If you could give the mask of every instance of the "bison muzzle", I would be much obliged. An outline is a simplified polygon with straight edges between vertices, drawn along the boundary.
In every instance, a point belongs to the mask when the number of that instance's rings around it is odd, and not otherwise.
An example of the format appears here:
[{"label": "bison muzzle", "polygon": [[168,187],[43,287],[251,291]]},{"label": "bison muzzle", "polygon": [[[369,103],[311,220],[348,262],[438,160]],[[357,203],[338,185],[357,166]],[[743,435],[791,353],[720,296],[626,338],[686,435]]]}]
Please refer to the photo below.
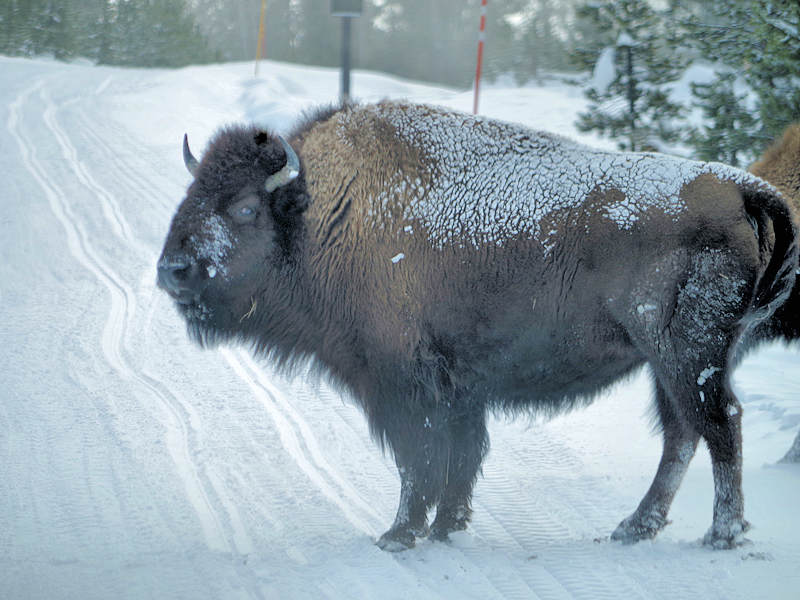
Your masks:
[{"label": "bison muzzle", "polygon": [[[598,152],[553,135],[423,105],[388,103],[325,109],[307,118],[285,139],[253,127],[237,126],[219,131],[199,162],[185,146],[186,165],[195,177],[174,217],[158,267],[160,284],[175,300],[193,338],[203,345],[242,342],[286,369],[310,362],[349,392],[366,414],[374,438],[394,454],[401,482],[397,519],[377,542],[382,549],[398,550],[413,546],[418,536],[441,540],[468,525],[473,488],[489,444],[486,426],[487,412],[554,414],[580,404],[646,363],[654,380],[656,413],[663,433],[663,454],[654,481],[635,512],[621,522],[611,537],[628,543],[652,537],[667,524],[668,509],[701,437],[711,452],[715,490],[713,521],[704,541],[715,547],[735,547],[745,530],[741,476],[741,408],[729,383],[735,348],[743,333],[771,316],[793,287],[797,262],[796,232],[781,194],[757,178],[735,168],[656,155]],[[428,527],[428,511],[435,507],[435,519]]]}]

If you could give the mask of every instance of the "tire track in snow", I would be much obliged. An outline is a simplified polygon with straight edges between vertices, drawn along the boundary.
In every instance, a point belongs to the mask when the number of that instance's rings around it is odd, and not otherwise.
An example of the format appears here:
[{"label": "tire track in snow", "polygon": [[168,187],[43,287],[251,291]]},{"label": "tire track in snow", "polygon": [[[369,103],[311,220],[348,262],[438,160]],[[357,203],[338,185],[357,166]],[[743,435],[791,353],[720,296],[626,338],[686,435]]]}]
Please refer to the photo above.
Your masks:
[{"label": "tire track in snow", "polygon": [[206,544],[211,549],[230,552],[231,547],[201,483],[189,449],[187,427],[174,403],[148,378],[132,369],[122,354],[122,342],[125,336],[126,322],[130,321],[136,305],[133,290],[98,255],[89,241],[89,236],[73,212],[65,195],[37,157],[35,146],[26,140],[20,129],[21,109],[31,95],[38,91],[45,104],[44,123],[58,136],[53,127],[55,106],[43,90],[43,82],[41,81],[22,92],[9,106],[8,130],[17,143],[23,164],[43,190],[52,212],[64,229],[70,254],[108,290],[112,302],[101,339],[101,347],[107,362],[123,379],[137,382],[152,392],[172,418],[170,423],[165,423],[169,451],[185,489],[187,498],[197,514]]},{"label": "tire track in snow", "polygon": [[[153,164],[145,161],[139,153],[133,155],[127,154],[124,159],[120,157],[119,146],[113,146],[109,143],[108,139],[96,131],[96,121],[87,115],[85,106],[81,105],[78,109],[81,122],[80,131],[91,143],[94,147],[103,150],[102,154],[106,163],[115,166],[111,170],[116,174],[117,182],[125,181],[127,188],[139,196],[144,192],[149,201],[158,208],[167,211],[173,212],[176,206],[175,202],[167,200],[163,190],[154,184],[150,178],[143,178],[133,175],[144,170],[152,169]],[[119,140],[127,138],[127,133],[121,126],[110,121],[105,121],[104,130],[114,132],[114,139]]]},{"label": "tire track in snow", "polygon": [[107,360],[116,371],[125,372],[124,362],[115,341],[121,337],[120,329],[126,320],[127,294],[132,294],[127,286],[121,285],[108,275],[108,269],[103,269],[88,242],[88,236],[77,223],[63,194],[36,157],[35,146],[26,142],[19,129],[21,106],[34,92],[41,90],[44,82],[40,82],[21,93],[9,106],[8,129],[12,136],[17,142],[22,160],[25,166],[43,190],[53,213],[64,229],[67,237],[68,248],[73,257],[108,288],[111,296],[110,314],[103,331],[101,346]]},{"label": "tire track in snow", "polygon": [[[598,482],[569,476],[564,467],[565,462],[580,464],[570,452],[542,427],[532,432],[535,438],[526,444],[526,451],[522,452],[506,437],[503,451],[512,455],[499,462],[517,465],[515,471],[525,473],[534,480],[543,483],[530,492],[521,484],[509,479],[504,472],[490,474],[485,479],[491,482],[490,505],[485,494],[481,494],[479,518],[473,529],[494,539],[506,540],[529,555],[538,557],[521,574],[532,588],[543,597],[564,598],[652,598],[653,594],[628,568],[624,569],[610,557],[606,547],[593,541],[597,534],[592,513],[597,507],[588,499],[598,492],[594,487]],[[580,531],[572,531],[566,524],[577,524]],[[575,569],[576,564],[587,565],[582,569]]]},{"label": "tire track in snow", "polygon": [[[247,532],[236,504],[231,498],[228,488],[212,468],[203,469],[203,475],[227,514],[229,527],[231,531],[228,537],[233,541],[233,546],[240,555],[247,555],[255,552],[255,544]],[[143,371],[140,375],[148,381],[152,388],[161,390],[161,395],[165,398],[172,398],[183,413],[187,414],[187,418],[182,420],[202,420],[194,412],[191,404],[180,399],[180,395],[171,391],[167,382],[153,375],[148,374]],[[153,289],[144,321],[141,331],[149,331],[152,326],[152,322],[157,304],[154,297],[158,292]],[[187,441],[187,449],[190,442]]]},{"label": "tire track in snow", "polygon": [[[79,160],[77,151],[53,115],[46,122],[62,148],[62,153],[82,184],[96,194],[106,208],[103,213],[113,226],[116,221],[122,225],[112,229],[118,238],[134,249],[141,248],[141,241],[135,239],[126,220],[113,196],[96,180]],[[237,552],[244,555],[252,553],[254,549],[254,543],[247,533],[235,503],[231,499],[227,488],[216,474],[206,470],[203,475],[227,514],[227,519],[231,532],[230,537]],[[183,415],[191,416],[191,406],[170,391],[167,383],[161,379],[141,372],[139,378],[162,402],[172,413],[175,422],[180,424],[186,449],[184,455],[188,459],[191,454],[189,442],[191,427]],[[94,130],[94,122],[90,121],[82,107],[79,109],[83,123],[82,132],[92,138],[101,148],[105,148],[110,156],[117,156],[118,150],[110,147],[103,137]],[[142,180],[132,177],[121,163],[118,172],[124,174],[128,181],[128,187],[134,193],[138,194]],[[154,310],[154,289],[150,299],[146,322],[148,327]],[[95,97],[111,82],[108,77],[94,93]],[[195,466],[194,473],[200,488],[204,488],[199,470]],[[207,495],[204,502],[210,509],[212,505]],[[151,190],[152,196],[156,198],[155,191]],[[54,109],[51,103],[47,109]]]},{"label": "tire track in snow", "polygon": [[[141,242],[135,239],[125,218],[112,194],[96,181],[78,158],[78,153],[55,118],[55,106],[48,102],[49,117],[45,121],[61,147],[62,153],[82,184],[99,198],[104,209],[103,213],[112,226],[112,230],[120,240],[135,248],[141,247]],[[180,426],[183,450],[177,448],[174,439],[172,445],[173,450],[182,452],[184,459],[191,461],[190,436],[191,428],[186,417],[191,411],[189,406],[170,391],[165,382],[140,371],[138,378],[162,403],[172,414],[174,423]],[[215,474],[204,472],[205,478],[218,499],[227,515],[231,533],[229,537],[238,553],[245,555],[254,552],[254,545],[247,533],[235,504],[231,500],[226,488]],[[203,504],[213,513],[212,503],[205,492],[199,469],[192,464],[193,475],[203,496]],[[111,82],[108,77],[93,94],[98,95]],[[230,544],[219,545],[221,550],[230,551]],[[91,127],[90,129],[96,140],[102,140]],[[220,527],[221,521],[215,516],[216,525]],[[103,142],[108,151],[113,150]],[[133,183],[134,179],[130,176],[129,181]],[[113,227],[117,222],[120,227]],[[150,306],[154,306],[151,298]]]},{"label": "tire track in snow", "polygon": [[[477,513],[480,513],[481,526],[470,525],[467,535],[473,535],[483,543],[479,545],[463,547],[456,546],[452,549],[458,549],[466,560],[472,563],[474,569],[480,570],[502,597],[510,599],[540,598],[544,600],[564,600],[572,597],[555,577],[544,566],[531,562],[532,551],[501,523],[487,506],[477,502],[473,504]],[[488,530],[492,533],[491,537],[497,540],[499,534],[504,550],[526,558],[524,563],[515,562],[515,570],[508,569],[499,572],[491,567],[484,566],[486,548],[493,545],[479,532]],[[487,519],[491,527],[486,527]],[[518,506],[511,510],[520,510]]]},{"label": "tire track in snow", "polygon": [[53,134],[61,149],[63,155],[79,182],[96,196],[99,200],[104,217],[111,227],[113,233],[123,241],[130,245],[134,242],[130,228],[114,196],[95,181],[79,158],[77,151],[55,118],[55,112],[56,108],[45,89],[42,89],[42,97],[46,105],[44,120],[47,126]]},{"label": "tire track in snow", "polygon": [[340,489],[342,494],[369,517],[377,522],[381,522],[381,515],[368,503],[363,499],[358,491],[343,474],[328,461],[308,423],[290,402],[286,400],[285,395],[272,384],[250,354],[241,350],[238,355],[256,377],[258,382],[276,401],[282,411],[295,425],[314,464],[330,478]]},{"label": "tire track in snow", "polygon": [[381,518],[336,469],[329,464],[309,426],[283,397],[282,393],[267,379],[246,351],[221,348],[219,352],[237,376],[245,382],[264,407],[278,430],[283,447],[309,479],[331,502],[339,508],[349,522],[359,530],[374,538],[377,534],[372,522],[380,522]]}]

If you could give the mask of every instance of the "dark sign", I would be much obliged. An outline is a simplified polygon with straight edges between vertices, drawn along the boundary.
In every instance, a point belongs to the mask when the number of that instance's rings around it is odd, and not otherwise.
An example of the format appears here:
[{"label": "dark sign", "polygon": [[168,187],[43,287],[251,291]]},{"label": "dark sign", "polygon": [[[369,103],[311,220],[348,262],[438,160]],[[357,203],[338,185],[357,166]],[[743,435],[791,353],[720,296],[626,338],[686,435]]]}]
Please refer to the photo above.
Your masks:
[{"label": "dark sign", "polygon": [[332,16],[343,17],[357,17],[361,15],[363,2],[360,0],[331,0],[331,12]]}]

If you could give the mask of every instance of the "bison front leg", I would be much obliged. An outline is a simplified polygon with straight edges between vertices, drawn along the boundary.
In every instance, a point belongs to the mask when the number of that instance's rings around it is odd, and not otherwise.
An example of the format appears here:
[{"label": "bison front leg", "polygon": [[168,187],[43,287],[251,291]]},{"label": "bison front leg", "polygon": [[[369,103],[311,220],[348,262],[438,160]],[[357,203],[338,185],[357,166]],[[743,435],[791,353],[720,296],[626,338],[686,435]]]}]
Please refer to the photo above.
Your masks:
[{"label": "bison front leg", "polygon": [[471,502],[474,485],[484,457],[488,449],[488,437],[485,414],[482,406],[471,406],[462,414],[452,414],[447,424],[450,436],[448,451],[444,490],[438,505],[435,519],[431,527],[430,539],[442,541],[448,540],[449,533],[466,529],[472,513]]},{"label": "bison front leg", "polygon": [[653,538],[669,523],[667,516],[675,494],[695,453],[700,436],[674,409],[662,386],[656,382],[656,398],[658,413],[663,434],[663,450],[659,466],[653,482],[635,512],[620,523],[611,536],[613,540],[630,543]]},{"label": "bison front leg", "polygon": [[378,539],[377,544],[382,550],[401,551],[414,546],[417,538],[428,535],[427,511],[437,503],[442,493],[446,470],[448,449],[446,422],[444,416],[434,409],[409,415],[398,415],[393,419],[387,419],[384,435],[393,451],[401,482],[400,501],[393,526]]},{"label": "bison front leg", "polygon": [[423,537],[428,534],[427,521],[427,512],[430,504],[424,494],[419,494],[420,481],[409,467],[397,465],[401,480],[401,490],[398,510],[392,527],[378,539],[377,544],[381,549],[392,552],[398,552],[414,547],[417,537]]},{"label": "bison front leg", "polygon": [[[470,518],[472,492],[481,463],[488,447],[484,407],[478,404],[472,405],[460,399],[447,402],[441,401],[427,410],[419,411],[412,416],[388,420],[385,435],[393,450],[401,481],[400,501],[395,520],[391,528],[381,536],[377,543],[383,550],[398,551],[415,546],[416,538],[429,535],[436,540],[446,540],[451,532],[465,529]],[[427,513],[432,506],[437,506],[436,517],[429,531],[427,524]]]}]

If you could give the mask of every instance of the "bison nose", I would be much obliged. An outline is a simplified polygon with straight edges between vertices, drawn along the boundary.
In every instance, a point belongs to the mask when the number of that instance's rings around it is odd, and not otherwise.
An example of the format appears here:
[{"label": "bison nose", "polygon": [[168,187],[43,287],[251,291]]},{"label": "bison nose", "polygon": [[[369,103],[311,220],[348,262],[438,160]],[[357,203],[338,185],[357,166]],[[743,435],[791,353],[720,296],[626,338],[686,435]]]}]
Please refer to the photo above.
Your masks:
[{"label": "bison nose", "polygon": [[158,285],[180,303],[189,304],[195,300],[201,290],[202,279],[200,267],[197,262],[186,256],[165,256],[158,262]]}]

